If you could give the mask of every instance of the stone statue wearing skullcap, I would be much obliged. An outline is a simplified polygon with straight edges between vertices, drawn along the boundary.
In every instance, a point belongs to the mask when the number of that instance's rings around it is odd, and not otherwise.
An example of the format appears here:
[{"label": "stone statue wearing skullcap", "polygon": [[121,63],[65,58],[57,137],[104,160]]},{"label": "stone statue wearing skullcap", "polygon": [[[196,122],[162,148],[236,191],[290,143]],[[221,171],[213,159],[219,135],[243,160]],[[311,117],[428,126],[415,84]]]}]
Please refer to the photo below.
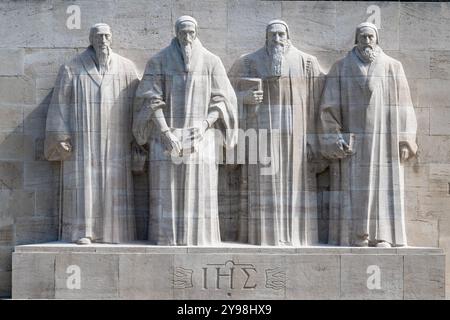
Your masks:
[{"label": "stone statue wearing skullcap", "polygon": [[329,243],[341,245],[387,247],[407,245],[405,226],[404,163],[417,153],[416,135],[417,124],[407,79],[401,63],[384,53],[379,44],[379,33],[377,27],[373,24],[365,22],[356,27],[355,45],[344,58],[336,62],[328,74],[320,107],[320,123],[323,133],[320,137],[323,155],[331,160],[330,173],[331,178],[330,207]]},{"label": "stone statue wearing skullcap", "polygon": [[112,32],[110,26],[104,23],[98,23],[91,27],[89,38],[91,46],[60,68],[48,111],[46,125],[45,154],[48,160],[61,162],[60,193],[59,209],[60,215],[60,240],[88,244],[92,242],[117,243],[126,242],[135,239],[133,187],[131,168],[131,145],[133,140],[131,132],[132,106],[133,98],[138,81],[134,63],[112,51]]}]

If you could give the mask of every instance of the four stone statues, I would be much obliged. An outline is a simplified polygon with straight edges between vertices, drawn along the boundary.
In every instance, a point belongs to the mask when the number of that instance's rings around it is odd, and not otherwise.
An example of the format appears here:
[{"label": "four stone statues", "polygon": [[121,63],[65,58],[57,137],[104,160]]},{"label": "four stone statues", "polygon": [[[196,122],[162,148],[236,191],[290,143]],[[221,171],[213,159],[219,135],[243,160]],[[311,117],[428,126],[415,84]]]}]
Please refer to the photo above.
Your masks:
[{"label": "four stone statues", "polygon": [[[105,23],[92,26],[89,49],[61,68],[48,112],[45,148],[46,157],[52,161],[62,161],[61,188],[62,239],[88,245],[91,241],[113,243],[135,240],[133,206],[132,143],[148,150],[149,200],[150,225],[147,238],[157,245],[220,245],[218,198],[218,164],[222,148],[246,148],[245,137],[254,134],[258,140],[247,148],[247,163],[243,165],[248,191],[247,212],[242,218],[239,240],[250,244],[278,246],[301,246],[318,244],[316,173],[312,161],[326,161],[330,168],[330,197],[329,243],[334,245],[373,246],[384,247],[406,245],[404,203],[403,163],[416,153],[416,121],[407,81],[401,63],[386,55],[379,46],[378,30],[373,24],[363,23],[357,27],[354,48],[324,76],[316,58],[299,50],[291,43],[288,24],[281,20],[273,20],[266,26],[266,45],[253,53],[244,55],[236,61],[229,72],[230,80],[220,59],[203,47],[199,39],[197,21],[189,16],[182,16],[175,22],[175,36],[170,45],[151,58],[139,83],[133,63],[111,51],[111,30]],[[271,162],[249,161],[252,152],[269,155]]]}]

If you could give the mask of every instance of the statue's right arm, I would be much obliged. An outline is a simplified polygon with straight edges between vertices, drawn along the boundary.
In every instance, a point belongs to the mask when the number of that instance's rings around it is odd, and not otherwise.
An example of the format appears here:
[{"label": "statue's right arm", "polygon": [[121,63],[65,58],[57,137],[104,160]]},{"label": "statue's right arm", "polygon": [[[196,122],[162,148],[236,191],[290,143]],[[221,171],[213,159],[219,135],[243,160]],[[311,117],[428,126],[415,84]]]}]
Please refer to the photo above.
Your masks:
[{"label": "statue's right arm", "polygon": [[71,71],[69,67],[64,64],[60,69],[53,92],[47,115],[46,126],[46,135],[44,145],[44,156],[50,161],[62,161],[67,159],[71,154],[73,149],[72,144],[72,140],[70,128],[70,117],[73,98],[72,77]]}]

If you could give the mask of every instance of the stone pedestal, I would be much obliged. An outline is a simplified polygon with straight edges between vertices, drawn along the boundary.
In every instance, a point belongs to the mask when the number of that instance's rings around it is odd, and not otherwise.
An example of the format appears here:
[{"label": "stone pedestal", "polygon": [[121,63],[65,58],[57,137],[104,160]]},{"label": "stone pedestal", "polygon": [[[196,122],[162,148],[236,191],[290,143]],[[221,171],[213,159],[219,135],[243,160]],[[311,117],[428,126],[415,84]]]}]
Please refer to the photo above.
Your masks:
[{"label": "stone pedestal", "polygon": [[12,298],[17,299],[217,299],[412,299],[443,299],[445,295],[444,289],[445,257],[441,248],[366,248],[322,247],[283,248],[237,245],[233,244],[221,247],[157,247],[138,243],[126,245],[103,245],[99,244],[84,246],[55,242],[46,244],[17,246],[13,255]]}]

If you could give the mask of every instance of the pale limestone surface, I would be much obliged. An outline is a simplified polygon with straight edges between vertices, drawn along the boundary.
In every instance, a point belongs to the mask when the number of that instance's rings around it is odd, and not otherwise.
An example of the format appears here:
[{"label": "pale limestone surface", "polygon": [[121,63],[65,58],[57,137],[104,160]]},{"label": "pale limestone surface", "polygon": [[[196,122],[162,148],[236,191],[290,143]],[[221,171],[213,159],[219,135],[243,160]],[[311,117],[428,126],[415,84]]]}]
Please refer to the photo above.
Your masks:
[{"label": "pale limestone surface", "polygon": [[[135,108],[133,118],[133,134],[137,144],[148,145],[149,207],[150,227],[148,231],[148,239],[157,245],[215,245],[221,242],[219,221],[218,192],[218,167],[217,150],[233,148],[237,143],[238,116],[236,95],[227,77],[225,69],[220,59],[204,47],[197,35],[199,27],[197,22],[192,16],[180,16],[175,23],[175,36],[167,47],[159,52],[149,60],[142,79],[136,91]],[[218,139],[216,132],[222,134],[223,138]]]},{"label": "pale limestone surface", "polygon": [[97,242],[116,243],[135,240],[134,201],[132,175],[132,138],[131,129],[133,97],[138,83],[138,78],[133,63],[112,51],[113,32],[108,24],[98,23],[91,27],[89,35],[89,47],[60,68],[53,92],[47,115],[45,132],[44,153],[46,159],[60,163],[58,206],[60,225],[60,239],[70,242],[76,241],[82,244],[93,241]]},{"label": "pale limestone surface", "polygon": [[14,49],[0,48],[0,74],[8,76],[19,76],[24,74],[24,49]]},{"label": "pale limestone surface", "polygon": [[[173,34],[173,23],[182,13],[195,16],[201,26],[199,33],[204,45],[221,58],[227,70],[240,55],[253,51],[264,43],[264,27],[270,19],[281,18],[290,24],[294,46],[317,57],[326,73],[336,60],[345,55],[352,42],[354,26],[372,16],[366,11],[370,5],[379,5],[381,22],[380,36],[381,44],[389,55],[403,62],[418,120],[418,139],[419,151],[416,159],[405,167],[406,222],[409,244],[415,246],[438,246],[450,253],[450,220],[448,216],[450,175],[448,171],[450,148],[445,108],[449,107],[450,61],[449,29],[450,3],[323,2],[238,0],[219,1],[205,0],[156,1],[130,0],[125,3],[107,0],[94,2],[85,0],[74,1],[81,9],[81,29],[67,29],[66,24],[68,3],[62,0],[30,1],[21,0],[0,2],[0,47],[3,53],[16,52],[9,65],[0,64],[0,130],[3,135],[0,157],[0,190],[1,195],[0,247],[9,253],[16,244],[45,242],[57,239],[57,217],[55,213],[55,178],[59,173],[59,167],[45,162],[43,156],[43,143],[46,116],[50,97],[59,66],[89,45],[86,35],[90,26],[103,16],[103,21],[112,25],[117,32],[112,49],[136,63],[138,74],[142,75],[147,59],[168,44]],[[222,239],[235,240],[239,213],[236,168],[219,168],[219,181],[228,181],[220,186],[219,212]],[[144,240],[148,227],[147,211],[148,203],[145,187],[147,176],[135,177],[136,187],[135,199],[138,210],[138,234]],[[0,296],[11,295],[11,258],[9,254],[2,254],[0,260]],[[24,154],[19,147],[7,141],[17,141],[23,138]],[[450,288],[450,272],[447,272],[447,292]],[[17,199],[28,199],[19,205]],[[24,66],[20,66],[22,51]],[[447,253],[447,265],[450,258]]]},{"label": "pale limestone surface", "polygon": [[[329,247],[280,248],[230,244],[212,248],[152,246],[137,244],[122,244],[117,245],[97,244],[82,246],[55,242],[47,244],[18,246],[13,256],[13,298],[29,299],[40,298],[93,299],[298,299],[444,299],[444,257],[442,249],[432,248],[408,248],[398,249],[356,248]],[[368,268],[374,265],[378,267],[380,286],[376,288],[367,286],[373,271]],[[73,287],[73,266],[79,267],[79,289]],[[26,270],[33,268],[31,273]]]},{"label": "pale limestone surface", "polygon": [[[265,45],[253,52],[241,56],[231,67],[229,74],[238,98],[240,117],[240,128],[247,134],[258,133],[258,141],[238,139],[238,150],[247,150],[248,157],[243,165],[241,174],[246,183],[240,186],[247,204],[240,216],[239,240],[251,244],[281,246],[292,245],[297,246],[318,244],[316,177],[312,159],[319,153],[319,146],[315,136],[318,105],[323,87],[323,74],[317,58],[299,50],[293,45],[290,28],[285,21],[275,19],[269,22],[265,29],[266,39]],[[270,162],[266,164],[262,155],[270,156]]]},{"label": "pale limestone surface", "polygon": [[331,175],[330,180],[332,195],[330,202],[329,244],[339,245],[368,246],[407,246],[407,240],[405,224],[404,167],[405,163],[417,154],[418,147],[416,142],[417,122],[408,82],[401,63],[385,54],[380,45],[379,31],[376,25],[365,22],[358,25],[354,34],[354,46],[343,59],[338,60],[327,75],[318,113],[321,152],[330,162]]}]

